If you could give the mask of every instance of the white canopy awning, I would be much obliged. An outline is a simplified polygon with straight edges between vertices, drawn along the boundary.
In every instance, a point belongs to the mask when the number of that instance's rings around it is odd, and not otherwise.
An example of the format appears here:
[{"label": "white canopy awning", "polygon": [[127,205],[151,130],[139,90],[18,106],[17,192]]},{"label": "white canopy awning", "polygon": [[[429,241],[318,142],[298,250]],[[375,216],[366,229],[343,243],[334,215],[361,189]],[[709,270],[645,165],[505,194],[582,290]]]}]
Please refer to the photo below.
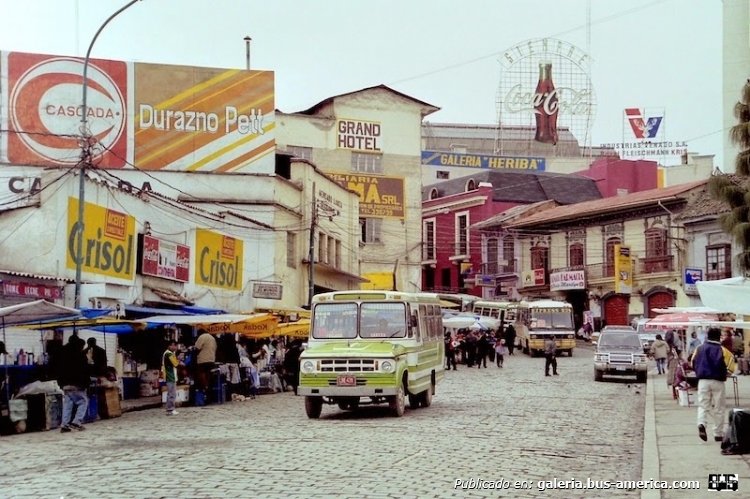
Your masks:
[{"label": "white canopy awning", "polygon": [[743,277],[733,277],[733,278],[711,281],[698,281],[697,286],[701,299],[704,305],[715,309],[737,314],[750,315],[750,280]]},{"label": "white canopy awning", "polygon": [[50,320],[66,317],[80,316],[80,311],[74,308],[67,307],[43,300],[37,300],[29,302],[0,308],[0,315],[3,324],[7,325],[20,324]]}]

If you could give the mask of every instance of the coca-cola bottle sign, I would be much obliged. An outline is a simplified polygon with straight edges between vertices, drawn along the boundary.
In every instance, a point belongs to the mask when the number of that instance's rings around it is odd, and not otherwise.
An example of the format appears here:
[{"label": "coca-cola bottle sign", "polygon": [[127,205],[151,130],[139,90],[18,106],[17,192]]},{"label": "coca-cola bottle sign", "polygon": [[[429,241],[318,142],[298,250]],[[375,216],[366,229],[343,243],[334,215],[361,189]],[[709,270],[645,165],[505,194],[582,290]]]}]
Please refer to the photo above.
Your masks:
[{"label": "coca-cola bottle sign", "polygon": [[590,56],[571,44],[557,39],[537,39],[520,43],[504,52],[500,58],[502,68],[497,105],[500,126],[521,126],[534,130],[534,140],[555,145],[562,130],[570,131],[582,146],[590,139],[590,132],[596,107],[595,96],[589,77]]},{"label": "coca-cola bottle sign", "polygon": [[534,100],[534,110],[536,122],[536,129],[535,140],[540,142],[556,144],[558,139],[557,128],[557,119],[559,110],[557,93],[552,80],[552,63],[539,63],[539,79],[536,88]]}]

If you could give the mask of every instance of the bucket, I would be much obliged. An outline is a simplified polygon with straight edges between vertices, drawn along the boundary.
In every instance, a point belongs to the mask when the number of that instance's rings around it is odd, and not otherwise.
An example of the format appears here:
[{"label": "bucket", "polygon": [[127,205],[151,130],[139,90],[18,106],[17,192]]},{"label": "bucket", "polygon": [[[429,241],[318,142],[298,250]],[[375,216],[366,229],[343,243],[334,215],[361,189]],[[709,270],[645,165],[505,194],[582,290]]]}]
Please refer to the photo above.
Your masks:
[{"label": "bucket", "polygon": [[678,389],[678,402],[680,406],[685,407],[690,407],[693,402],[693,394],[691,391],[683,389]]}]

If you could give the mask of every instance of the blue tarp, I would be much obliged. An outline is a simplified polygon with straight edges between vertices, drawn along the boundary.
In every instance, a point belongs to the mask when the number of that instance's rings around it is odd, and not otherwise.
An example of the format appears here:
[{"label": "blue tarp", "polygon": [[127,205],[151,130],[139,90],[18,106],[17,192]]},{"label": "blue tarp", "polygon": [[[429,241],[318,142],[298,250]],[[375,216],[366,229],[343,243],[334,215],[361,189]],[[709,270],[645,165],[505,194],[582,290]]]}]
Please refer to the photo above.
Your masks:
[{"label": "blue tarp", "polygon": [[106,315],[110,315],[114,313],[114,309],[108,308],[81,308],[80,310],[81,314],[86,318],[92,319],[101,317]]},{"label": "blue tarp", "polygon": [[161,315],[194,315],[193,313],[178,309],[164,308],[144,307],[133,305],[125,305],[125,310],[128,314],[148,316]]},{"label": "blue tarp", "polygon": [[[186,305],[182,307],[182,311],[192,314],[201,315],[205,315],[226,314],[227,312],[223,310],[211,308],[195,306],[190,306]],[[169,315],[174,315],[173,313]]]}]

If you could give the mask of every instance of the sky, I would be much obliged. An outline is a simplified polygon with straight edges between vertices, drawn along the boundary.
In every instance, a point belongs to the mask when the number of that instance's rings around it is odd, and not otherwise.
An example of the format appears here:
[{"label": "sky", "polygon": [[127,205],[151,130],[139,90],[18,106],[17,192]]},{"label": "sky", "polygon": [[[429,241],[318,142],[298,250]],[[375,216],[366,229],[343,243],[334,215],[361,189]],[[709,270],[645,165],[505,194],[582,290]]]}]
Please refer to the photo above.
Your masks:
[{"label": "sky", "polygon": [[[715,155],[720,165],[723,139],[721,97],[722,2],[700,0],[465,0],[141,0],[115,18],[101,33],[93,49],[92,58],[227,68],[245,68],[246,62],[244,36],[252,37],[251,68],[275,71],[276,108],[288,113],[303,110],[328,97],[382,84],[442,109],[426,118],[429,122],[446,123],[497,124],[496,98],[503,75],[499,58],[507,49],[533,38],[558,38],[591,55],[590,80],[597,99],[591,132],[592,145],[633,140],[623,121],[624,108],[663,110],[664,139],[687,142],[690,152]],[[127,2],[123,0],[0,0],[0,50],[84,56],[93,35],[106,18]]]}]

